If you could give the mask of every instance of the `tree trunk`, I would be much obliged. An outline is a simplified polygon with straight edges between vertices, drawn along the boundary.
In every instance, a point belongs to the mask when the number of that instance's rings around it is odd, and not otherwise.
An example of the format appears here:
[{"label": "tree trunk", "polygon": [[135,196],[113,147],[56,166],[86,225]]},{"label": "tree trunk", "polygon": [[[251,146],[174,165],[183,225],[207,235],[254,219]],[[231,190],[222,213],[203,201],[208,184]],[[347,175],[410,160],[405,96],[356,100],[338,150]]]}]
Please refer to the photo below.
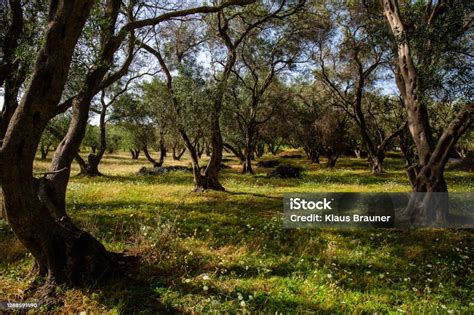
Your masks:
[{"label": "tree trunk", "polygon": [[328,159],[326,167],[329,168],[334,168],[336,165],[337,160],[339,156],[339,155],[335,153],[326,154]]},{"label": "tree trunk", "polygon": [[[471,101],[460,111],[443,132],[435,146],[426,105],[423,101],[424,96],[420,90],[419,77],[411,49],[409,39],[402,21],[397,0],[383,0],[384,13],[394,36],[397,46],[397,69],[396,80],[408,117],[408,126],[418,153],[418,161],[417,165],[409,169],[409,175],[414,192],[447,192],[447,187],[444,177],[444,168],[449,158],[449,154],[463,133],[470,127],[474,113],[474,105]],[[415,207],[409,206],[407,211],[412,218],[414,213],[422,216],[426,213],[422,207]],[[443,221],[447,218],[447,207],[437,207],[436,218]],[[426,66],[420,63],[419,67]]]},{"label": "tree trunk", "polygon": [[199,159],[201,159],[204,152],[204,146],[203,144],[202,146],[200,141],[197,142],[197,146],[196,148]]},{"label": "tree trunk", "polygon": [[204,142],[205,148],[205,153],[207,157],[210,157],[211,155],[211,149],[208,142],[206,141]]},{"label": "tree trunk", "polygon": [[99,126],[100,131],[99,138],[99,148],[97,154],[95,152],[96,148],[93,153],[88,155],[87,164],[80,164],[81,168],[81,174],[89,177],[93,177],[102,176],[98,169],[98,167],[106,150],[107,145],[106,138],[106,122],[105,117],[106,119],[107,106],[103,98],[104,94],[103,93],[101,98],[102,108],[100,113]]},{"label": "tree trunk", "polygon": [[186,148],[184,148],[180,151],[177,151],[176,147],[174,146],[172,150],[173,161],[174,160],[179,161],[185,152],[186,150]]},{"label": "tree trunk", "polygon": [[268,143],[267,144],[268,149],[272,155],[276,155],[280,148],[280,144],[275,145],[274,143],[270,142]]},{"label": "tree trunk", "polygon": [[137,160],[139,158],[140,150],[141,149],[131,149],[129,150],[132,156],[133,161],[134,160]]},{"label": "tree trunk", "polygon": [[255,148],[255,156],[256,154],[257,158],[260,158],[264,155],[265,151],[265,144],[263,143],[259,143]]},{"label": "tree trunk", "polygon": [[164,158],[166,157],[166,148],[164,142],[164,141],[161,137],[160,142],[160,154],[159,163],[161,163],[161,166],[164,162]]},{"label": "tree trunk", "polygon": [[242,174],[254,174],[254,172],[252,168],[251,159],[251,155],[246,150],[245,158],[243,163]]},{"label": "tree trunk", "polygon": [[1,150],[2,173],[2,186],[7,220],[18,239],[34,256],[38,273],[46,278],[45,293],[52,293],[55,283],[78,283],[82,278],[99,277],[111,267],[111,257],[102,245],[89,234],[77,228],[68,217],[65,210],[65,195],[67,180],[56,181],[56,175],[61,175],[63,179],[69,177],[69,168],[58,170],[44,178],[38,179],[33,177],[33,163],[40,137],[48,122],[54,115],[64,87],[74,48],[94,1],[83,0],[79,1],[68,0],[52,2],[49,17],[50,21],[35,65],[30,83],[22,98],[19,106],[8,127]]},{"label": "tree trunk", "polygon": [[152,158],[148,151],[147,146],[144,146],[143,149],[142,149],[147,159],[153,166],[154,167],[161,167],[163,163],[163,161],[159,161],[157,162],[156,160]]},{"label": "tree trunk", "polygon": [[[26,67],[22,66],[20,61],[16,57],[16,51],[24,28],[23,9],[21,1],[17,0],[9,0],[11,21],[8,30],[2,30],[3,39],[2,46],[2,71],[0,71],[0,87],[4,87],[3,107],[0,117],[0,141],[4,138],[10,121],[14,113],[18,106],[18,96],[20,88],[26,78]],[[5,0],[2,4],[7,2]],[[5,8],[3,4],[3,10]]]},{"label": "tree trunk", "polygon": [[40,160],[44,161],[44,159],[45,161],[49,152],[49,144],[48,146],[46,145],[41,145],[40,148],[40,154],[41,152]]},{"label": "tree trunk", "polygon": [[236,148],[231,145],[227,143],[225,143],[224,146],[227,151],[234,154],[234,156],[238,158],[241,164],[244,164],[245,158],[245,157],[241,149],[240,148]]},{"label": "tree trunk", "polygon": [[100,154],[100,151],[98,155],[93,154],[89,154],[87,160],[87,162],[82,159],[79,154],[75,157],[76,162],[78,163],[80,167],[80,171],[79,175],[91,177],[103,176],[102,175],[98,169],[98,166],[100,163],[103,154],[104,153]]},{"label": "tree trunk", "polygon": [[319,151],[312,148],[307,148],[304,150],[308,158],[311,162],[319,164],[320,163],[319,158]]},{"label": "tree trunk", "polygon": [[369,156],[369,159],[371,167],[372,173],[376,175],[380,175],[380,174],[384,173],[383,166],[383,161],[385,157],[383,150],[379,150],[373,155]]}]

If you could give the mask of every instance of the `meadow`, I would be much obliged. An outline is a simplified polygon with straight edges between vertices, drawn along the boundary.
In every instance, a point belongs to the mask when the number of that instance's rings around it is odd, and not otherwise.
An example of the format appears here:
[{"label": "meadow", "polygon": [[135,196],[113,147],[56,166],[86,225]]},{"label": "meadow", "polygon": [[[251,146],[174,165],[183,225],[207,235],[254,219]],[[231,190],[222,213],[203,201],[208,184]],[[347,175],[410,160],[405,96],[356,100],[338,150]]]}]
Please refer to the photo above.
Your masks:
[{"label": "meadow", "polygon": [[[324,164],[313,164],[304,159],[280,159],[283,163],[301,165],[305,170],[302,179],[275,179],[266,177],[267,170],[256,167],[256,175],[242,175],[237,160],[228,155],[230,169],[223,169],[221,176],[226,192],[192,193],[192,173],[176,172],[155,176],[136,176],[140,166],[149,166],[144,157],[134,161],[124,152],[105,156],[100,169],[105,176],[97,178],[73,177],[69,184],[67,201],[69,214],[79,226],[93,234],[111,251],[122,252],[137,258],[111,279],[87,286],[69,289],[59,287],[56,292],[65,305],[55,310],[62,313],[113,314],[199,313],[407,313],[474,314],[474,234],[469,230],[421,229],[417,230],[347,229],[282,229],[282,194],[286,192],[361,191],[409,191],[401,157],[395,153],[389,154],[385,165],[386,173],[377,177],[371,174],[366,160],[346,157],[340,159],[335,169],[327,169]],[[4,300],[20,300],[31,279],[32,258],[15,238],[5,221],[0,220],[0,297]],[[450,191],[474,191],[474,173],[450,169],[445,173]],[[49,160],[35,162],[35,171],[40,172],[47,170]],[[165,160],[165,165],[190,165],[186,157],[181,161]],[[264,155],[263,160],[276,158]],[[72,174],[79,172],[75,165]]]}]

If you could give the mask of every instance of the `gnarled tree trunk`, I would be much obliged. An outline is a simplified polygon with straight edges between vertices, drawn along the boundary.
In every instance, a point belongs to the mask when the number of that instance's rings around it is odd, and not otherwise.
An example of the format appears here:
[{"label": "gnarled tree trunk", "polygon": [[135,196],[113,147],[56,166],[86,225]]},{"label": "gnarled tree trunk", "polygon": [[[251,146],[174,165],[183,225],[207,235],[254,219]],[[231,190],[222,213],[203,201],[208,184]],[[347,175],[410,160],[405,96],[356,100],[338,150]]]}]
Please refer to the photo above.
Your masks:
[{"label": "gnarled tree trunk", "polygon": [[89,234],[77,228],[65,213],[65,192],[67,181],[56,182],[54,176],[68,177],[69,169],[65,168],[39,179],[33,177],[33,162],[40,137],[48,122],[56,113],[56,108],[61,96],[67,76],[73,51],[94,1],[83,0],[79,1],[70,0],[53,2],[50,9],[49,24],[42,47],[39,52],[30,83],[8,127],[1,150],[2,172],[2,186],[7,220],[15,234],[22,243],[34,256],[38,273],[47,278],[47,284],[76,282],[82,277],[102,275],[110,266],[110,256],[103,246]]},{"label": "gnarled tree trunk", "polygon": [[[418,163],[410,168],[408,173],[414,192],[425,192],[429,193],[442,192],[447,192],[447,186],[444,176],[445,166],[449,158],[449,154],[461,136],[471,125],[474,113],[474,106],[472,102],[465,105],[443,132],[437,143],[435,144],[430,126],[428,113],[426,105],[423,101],[423,97],[420,87],[419,77],[405,29],[400,13],[399,5],[397,0],[383,0],[383,10],[397,44],[397,83],[408,117],[408,126],[418,154]],[[427,204],[424,202],[420,207],[407,207],[407,214],[412,217],[417,214],[422,216],[427,211],[422,206]],[[437,207],[436,212],[436,218],[440,221],[445,221],[447,214],[447,207]]]}]

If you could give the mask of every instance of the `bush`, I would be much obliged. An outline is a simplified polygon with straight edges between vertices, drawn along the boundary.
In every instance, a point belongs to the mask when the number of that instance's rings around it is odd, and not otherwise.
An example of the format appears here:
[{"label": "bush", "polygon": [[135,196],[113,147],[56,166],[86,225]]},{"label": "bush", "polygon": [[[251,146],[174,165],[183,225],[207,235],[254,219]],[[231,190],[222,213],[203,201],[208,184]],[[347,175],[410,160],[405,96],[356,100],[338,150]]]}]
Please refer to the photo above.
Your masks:
[{"label": "bush", "polygon": [[285,165],[281,165],[277,167],[272,171],[267,174],[267,177],[288,178],[299,178],[301,177],[302,169],[301,167],[297,167]]},{"label": "bush", "polygon": [[280,162],[277,160],[269,160],[267,161],[260,161],[257,163],[257,167],[266,168],[272,168],[278,166]]}]

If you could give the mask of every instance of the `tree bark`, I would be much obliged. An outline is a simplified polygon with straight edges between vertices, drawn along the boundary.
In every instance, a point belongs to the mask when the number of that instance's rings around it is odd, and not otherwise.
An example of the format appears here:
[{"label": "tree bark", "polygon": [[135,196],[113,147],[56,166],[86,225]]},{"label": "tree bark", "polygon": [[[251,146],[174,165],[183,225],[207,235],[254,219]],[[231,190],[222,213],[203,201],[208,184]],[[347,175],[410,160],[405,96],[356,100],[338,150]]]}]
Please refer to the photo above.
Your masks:
[{"label": "tree bark", "polygon": [[[469,103],[458,113],[454,119],[443,132],[437,143],[435,145],[429,122],[429,118],[426,104],[422,101],[423,96],[420,90],[419,78],[409,42],[401,16],[398,1],[394,0],[383,0],[383,10],[397,45],[397,83],[408,117],[408,126],[418,154],[418,161],[417,165],[410,167],[408,173],[414,192],[447,192],[448,188],[444,176],[444,169],[449,157],[449,153],[454,147],[461,136],[471,125],[474,113],[474,103]],[[412,207],[417,202],[411,202],[406,212],[409,217],[424,216],[427,211],[425,202]],[[447,216],[447,207],[437,207],[435,217],[440,221],[445,221]]]},{"label": "tree bark", "polygon": [[413,190],[419,192],[432,191],[447,192],[447,186],[444,177],[444,169],[449,157],[449,153],[453,148],[462,134],[467,130],[471,123],[474,110],[472,103],[466,105],[444,131],[438,142],[434,144],[432,132],[429,123],[429,118],[426,105],[422,100],[422,96],[419,87],[419,79],[409,43],[406,39],[405,27],[402,21],[397,0],[383,0],[384,13],[397,43],[398,52],[397,67],[398,72],[396,76],[398,86],[408,117],[408,126],[418,154],[418,163],[413,170],[416,177],[413,181]]},{"label": "tree bark", "polygon": [[[70,0],[51,2],[49,22],[28,89],[26,90],[18,107],[9,124],[1,150],[2,170],[2,186],[7,220],[15,234],[22,243],[34,256],[38,273],[47,279],[46,289],[50,294],[53,283],[73,283],[90,276],[100,277],[110,266],[111,260],[109,254],[102,245],[89,234],[77,228],[66,215],[64,197],[65,187],[61,187],[59,192],[51,174],[40,179],[33,177],[33,162],[40,137],[48,122],[56,113],[56,108],[61,96],[67,77],[73,51],[94,1],[83,0],[79,1]],[[65,168],[52,175],[63,173],[69,173],[69,169]]]}]

